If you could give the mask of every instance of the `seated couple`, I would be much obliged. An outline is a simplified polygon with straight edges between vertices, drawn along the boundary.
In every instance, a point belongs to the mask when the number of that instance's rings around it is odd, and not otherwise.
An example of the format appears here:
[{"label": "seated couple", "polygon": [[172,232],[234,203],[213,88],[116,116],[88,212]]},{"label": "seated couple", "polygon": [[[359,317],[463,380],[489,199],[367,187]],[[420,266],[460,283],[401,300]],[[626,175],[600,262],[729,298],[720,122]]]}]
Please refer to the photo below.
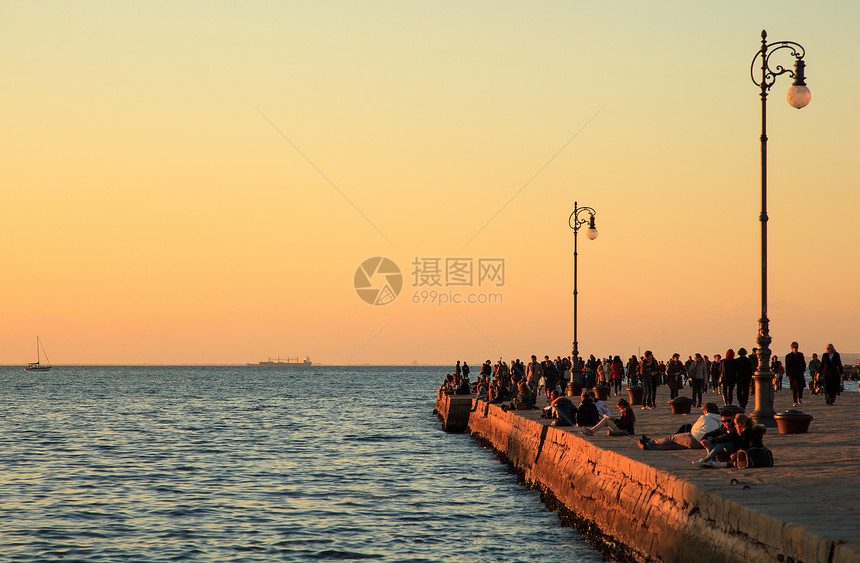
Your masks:
[{"label": "seated couple", "polygon": [[583,426],[582,433],[589,436],[593,435],[595,431],[606,428],[608,436],[626,436],[634,434],[635,415],[628,401],[622,398],[617,400],[617,406],[621,415],[616,418],[610,416],[606,413],[594,426]]},{"label": "seated couple", "polygon": [[552,418],[551,426],[571,426],[576,423],[578,415],[578,409],[568,397],[563,395],[557,390],[551,390],[548,399],[548,405],[543,409],[542,418]]},{"label": "seated couple", "polygon": [[700,467],[707,467],[722,468],[736,466],[747,467],[746,454],[751,448],[763,449],[763,442],[762,437],[766,430],[764,425],[756,424],[745,414],[739,413],[731,417],[731,411],[722,411],[721,416],[723,424],[719,429],[706,435],[702,441],[702,445],[708,450],[708,454],[703,458],[692,463]]},{"label": "seated couple", "polygon": [[556,426],[569,426],[576,425],[582,427],[591,427],[598,423],[602,416],[607,416],[611,413],[600,400],[595,400],[588,391],[583,391],[580,397],[581,401],[578,407],[573,404],[570,397],[561,395],[556,389],[550,392],[549,404],[545,409],[544,417],[554,419],[551,425]]},{"label": "seated couple", "polygon": [[518,391],[516,396],[509,406],[507,405],[502,405],[502,410],[526,410],[536,408],[537,397],[531,390],[525,380],[521,380],[518,385]]},{"label": "seated couple", "polygon": [[[705,435],[718,429],[721,424],[721,416],[715,403],[709,402],[704,405],[703,414],[692,426],[689,432],[681,432],[655,440],[651,440],[643,434],[639,441],[639,447],[645,450],[704,449],[704,445],[701,442]],[[726,411],[730,415],[732,411]]]}]

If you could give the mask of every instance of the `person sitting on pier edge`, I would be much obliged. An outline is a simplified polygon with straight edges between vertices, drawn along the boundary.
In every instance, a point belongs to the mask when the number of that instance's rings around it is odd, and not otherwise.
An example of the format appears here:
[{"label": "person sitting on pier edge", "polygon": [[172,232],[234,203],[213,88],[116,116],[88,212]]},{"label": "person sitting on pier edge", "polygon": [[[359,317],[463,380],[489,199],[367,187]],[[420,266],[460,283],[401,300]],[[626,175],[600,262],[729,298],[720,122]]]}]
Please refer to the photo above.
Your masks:
[{"label": "person sitting on pier edge", "polygon": [[590,427],[595,425],[601,418],[591,396],[587,391],[583,391],[581,398],[581,402],[579,406],[576,418],[577,426],[584,427]]},{"label": "person sitting on pier edge", "polygon": [[536,395],[531,390],[526,381],[521,381],[518,386],[518,392],[510,406],[504,405],[502,406],[503,410],[526,410],[535,408],[536,400]]},{"label": "person sitting on pier edge", "polygon": [[552,418],[551,426],[571,426],[576,423],[577,409],[567,396],[561,395],[556,389],[550,392],[550,404],[544,409],[543,418]]},{"label": "person sitting on pier edge", "polygon": [[511,369],[511,377],[513,381],[518,382],[525,377],[525,366],[518,357],[512,364]]},{"label": "person sitting on pier edge", "polygon": [[440,392],[447,395],[451,395],[455,389],[453,375],[451,374],[447,374],[443,383],[440,387]]},{"label": "person sitting on pier edge", "polygon": [[488,396],[489,390],[487,382],[483,380],[479,380],[477,387],[476,394],[476,400],[488,401]]},{"label": "person sitting on pier edge", "polygon": [[468,378],[464,377],[455,378],[456,382],[456,389],[454,393],[456,395],[467,395],[471,394],[471,388],[470,383]]},{"label": "person sitting on pier edge", "polygon": [[590,436],[596,431],[605,427],[608,429],[607,435],[612,436],[626,436],[634,434],[635,416],[632,408],[627,400],[620,398],[617,402],[617,406],[621,414],[620,418],[614,418],[606,415],[595,425],[591,427],[582,427],[583,434]]},{"label": "person sitting on pier edge", "polygon": [[501,396],[499,382],[495,379],[490,385],[488,390],[487,399],[486,399],[488,403],[497,404],[504,400]]},{"label": "person sitting on pier edge", "polygon": [[717,429],[705,435],[701,441],[702,445],[707,451],[706,456],[691,463],[699,467],[714,467],[713,462],[717,461],[724,462],[729,461],[731,455],[736,449],[739,443],[740,434],[737,430],[734,411],[727,409],[722,409],[720,413],[722,425]]},{"label": "person sitting on pier edge", "polygon": [[605,416],[611,416],[611,411],[605,404],[602,400],[597,397],[595,391],[590,389],[589,393],[594,404],[598,412],[598,416],[602,417]]},{"label": "person sitting on pier edge", "polygon": [[690,432],[679,433],[655,440],[649,440],[647,436],[642,435],[639,441],[639,447],[645,450],[703,449],[705,448],[701,443],[702,438],[709,432],[717,429],[720,425],[721,421],[716,403],[709,402],[705,404],[702,415],[692,426]]}]

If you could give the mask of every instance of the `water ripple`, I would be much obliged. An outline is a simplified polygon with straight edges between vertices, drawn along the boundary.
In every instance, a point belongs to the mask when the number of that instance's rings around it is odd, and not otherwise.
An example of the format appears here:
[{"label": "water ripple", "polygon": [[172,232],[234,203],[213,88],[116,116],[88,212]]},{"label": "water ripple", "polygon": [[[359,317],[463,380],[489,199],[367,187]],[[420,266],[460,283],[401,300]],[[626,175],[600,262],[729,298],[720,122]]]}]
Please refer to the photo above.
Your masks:
[{"label": "water ripple", "polygon": [[[438,370],[425,368],[317,368],[316,374],[237,368],[57,368],[47,374],[25,374],[18,368],[0,368],[0,538],[4,561],[237,561],[380,560],[388,562],[454,561],[461,562],[555,560],[562,549],[567,560],[600,561],[600,557],[541,503],[536,493],[523,489],[491,453],[477,446],[468,436],[445,435],[430,414]],[[319,397],[339,397],[346,380],[353,397],[321,410]],[[396,401],[379,395],[378,389],[402,389]]]}]

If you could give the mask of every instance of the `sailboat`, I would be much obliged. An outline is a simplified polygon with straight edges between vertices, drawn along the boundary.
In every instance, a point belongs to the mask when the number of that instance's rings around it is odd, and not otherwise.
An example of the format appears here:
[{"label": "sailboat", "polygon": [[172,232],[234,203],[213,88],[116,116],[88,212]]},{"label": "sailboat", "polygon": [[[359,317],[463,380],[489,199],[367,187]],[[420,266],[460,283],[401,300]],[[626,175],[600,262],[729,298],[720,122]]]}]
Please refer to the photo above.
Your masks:
[{"label": "sailboat", "polygon": [[[25,369],[25,371],[49,371],[52,367],[45,351],[41,344],[38,335],[37,337],[37,361],[35,362],[29,363]],[[46,357],[46,365],[41,364],[41,354],[44,353]]]}]

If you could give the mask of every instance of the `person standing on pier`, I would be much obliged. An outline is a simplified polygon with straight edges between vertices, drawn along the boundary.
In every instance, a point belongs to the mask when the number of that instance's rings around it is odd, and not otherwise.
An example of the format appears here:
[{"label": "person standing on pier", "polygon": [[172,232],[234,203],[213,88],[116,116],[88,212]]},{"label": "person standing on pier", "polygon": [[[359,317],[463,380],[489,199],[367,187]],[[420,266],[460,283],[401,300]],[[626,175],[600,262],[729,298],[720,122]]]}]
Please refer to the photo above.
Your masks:
[{"label": "person standing on pier", "polygon": [[659,376],[659,371],[657,361],[655,360],[651,351],[647,349],[640,365],[640,375],[643,385],[643,409],[651,409],[655,408],[657,379]]},{"label": "person standing on pier", "polygon": [[[758,348],[753,347],[750,354],[749,358],[753,374],[755,374],[758,370],[759,361],[758,356]],[[751,395],[755,395],[755,385],[751,385],[750,391]]]},{"label": "person standing on pier", "polygon": [[628,380],[628,386],[633,387],[639,385],[638,371],[639,369],[639,362],[634,354],[628,361],[626,369],[626,373]]},{"label": "person standing on pier", "polygon": [[712,392],[718,392],[719,388],[719,378],[720,370],[721,354],[714,354],[714,358],[710,365],[710,384]]},{"label": "person standing on pier", "polygon": [[608,366],[607,362],[603,359],[597,361],[596,375],[597,373],[597,384],[601,386],[607,386],[609,373],[608,372]]},{"label": "person standing on pier", "polygon": [[701,407],[702,403],[702,396],[703,390],[706,384],[708,373],[708,367],[701,354],[696,353],[694,362],[689,367],[688,375],[690,379],[692,391],[692,398],[693,402],[696,407]]},{"label": "person standing on pier", "polygon": [[518,382],[525,377],[525,366],[518,357],[513,363],[511,369],[511,376],[514,382]]},{"label": "person standing on pier", "polygon": [[679,391],[682,387],[683,377],[687,370],[680,360],[680,355],[675,353],[667,366],[667,384],[670,390],[670,400],[678,397]]},{"label": "person standing on pier", "polygon": [[546,354],[545,359],[542,363],[543,373],[545,379],[546,393],[549,398],[549,391],[555,390],[558,385],[558,373],[556,370],[554,362]]},{"label": "person standing on pier", "polygon": [[778,391],[782,390],[783,386],[783,378],[785,373],[785,369],[777,356],[773,356],[771,363],[771,370],[774,375],[774,382],[775,390]]},{"label": "person standing on pier", "polygon": [[826,404],[832,406],[835,402],[836,396],[839,395],[843,373],[843,367],[839,353],[835,349],[834,344],[828,344],[825,353],[822,357],[819,372],[820,379],[823,383],[825,394]]},{"label": "person standing on pier", "polygon": [[821,386],[819,379],[819,374],[821,363],[816,353],[813,353],[812,358],[809,362],[808,367],[811,378],[809,385],[812,394],[817,394],[820,392]]},{"label": "person standing on pier", "polygon": [[805,377],[806,367],[806,362],[803,354],[799,352],[799,345],[796,341],[791,343],[791,352],[785,356],[785,368],[792,393],[793,406],[802,405],[803,390],[806,385]]},{"label": "person standing on pier", "polygon": [[544,376],[542,364],[538,363],[536,355],[531,355],[531,362],[527,365],[526,374],[526,380],[533,393],[536,394],[538,389],[540,379]]},{"label": "person standing on pier", "polygon": [[736,360],[736,370],[737,396],[739,406],[746,410],[749,399],[753,373],[752,369],[752,365],[749,360],[746,349],[742,347],[738,351],[738,357]]},{"label": "person standing on pier", "polygon": [[726,357],[720,361],[720,384],[722,396],[725,406],[733,403],[734,388],[736,383],[736,364],[733,349],[728,349],[726,353]]},{"label": "person standing on pier", "polygon": [[624,371],[624,366],[620,358],[617,354],[613,359],[611,366],[611,378],[614,394],[616,397],[620,394]]}]

